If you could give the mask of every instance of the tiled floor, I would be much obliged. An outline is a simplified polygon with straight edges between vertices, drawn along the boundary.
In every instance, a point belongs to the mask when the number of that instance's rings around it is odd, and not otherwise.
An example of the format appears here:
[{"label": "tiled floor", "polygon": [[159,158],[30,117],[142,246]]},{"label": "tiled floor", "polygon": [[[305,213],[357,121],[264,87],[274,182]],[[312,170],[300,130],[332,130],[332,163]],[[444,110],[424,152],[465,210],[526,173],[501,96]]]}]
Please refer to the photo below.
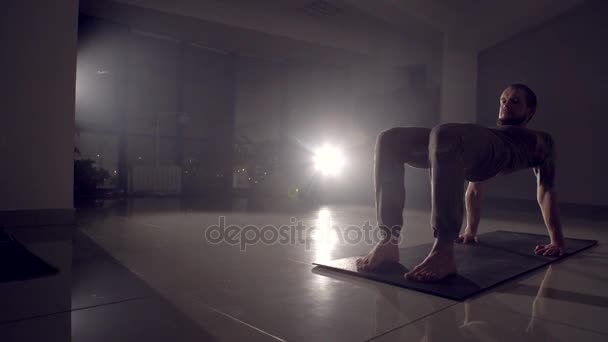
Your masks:
[{"label": "tiled floor", "polygon": [[[325,207],[298,214],[250,212],[219,212],[184,209],[176,199],[138,199],[78,212],[78,227],[44,227],[12,229],[11,233],[32,252],[62,271],[56,275],[24,281],[0,283],[0,341],[283,341],[517,341],[608,341],[608,274],[608,250],[603,243],[608,241],[605,221],[563,217],[566,236],[600,240],[600,245],[565,260],[516,279],[465,302],[457,302],[375,282],[313,269],[311,262],[365,253],[372,246],[362,241],[355,244],[341,243],[339,233],[352,225],[362,226],[367,221],[375,221],[372,207]],[[226,226],[293,225],[293,217],[314,233],[306,242],[282,240],[247,245],[245,250],[239,244],[213,243],[206,238],[206,228],[219,222],[219,216],[225,217]],[[538,233],[545,233],[540,215],[518,215],[514,213],[509,221],[483,217],[481,233],[498,229]],[[404,246],[432,242],[428,211],[407,210]]]}]

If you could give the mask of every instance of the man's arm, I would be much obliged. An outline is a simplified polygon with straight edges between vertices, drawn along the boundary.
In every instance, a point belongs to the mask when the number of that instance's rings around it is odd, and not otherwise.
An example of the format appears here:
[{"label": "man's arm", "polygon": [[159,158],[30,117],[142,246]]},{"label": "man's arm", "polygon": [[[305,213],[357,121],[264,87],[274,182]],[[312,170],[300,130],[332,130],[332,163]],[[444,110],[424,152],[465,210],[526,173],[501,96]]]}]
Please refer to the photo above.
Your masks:
[{"label": "man's arm", "polygon": [[546,225],[550,239],[551,244],[536,246],[535,253],[547,256],[561,256],[565,251],[565,245],[559,216],[555,183],[556,159],[555,143],[549,134],[543,136],[541,148],[544,150],[545,158],[534,170],[537,180],[537,200],[541,210],[545,225]]},{"label": "man's arm", "polygon": [[554,187],[548,187],[539,183],[537,189],[537,200],[539,204],[545,224],[547,228],[550,239],[550,244],[543,246],[537,246],[536,254],[551,255],[559,255],[563,254],[565,246],[558,209],[557,200],[557,195]]},{"label": "man's arm", "polygon": [[477,235],[481,214],[481,205],[485,188],[484,184],[480,182],[469,182],[465,195],[466,216],[467,224],[464,233],[458,238],[458,242],[466,243],[477,241]]}]

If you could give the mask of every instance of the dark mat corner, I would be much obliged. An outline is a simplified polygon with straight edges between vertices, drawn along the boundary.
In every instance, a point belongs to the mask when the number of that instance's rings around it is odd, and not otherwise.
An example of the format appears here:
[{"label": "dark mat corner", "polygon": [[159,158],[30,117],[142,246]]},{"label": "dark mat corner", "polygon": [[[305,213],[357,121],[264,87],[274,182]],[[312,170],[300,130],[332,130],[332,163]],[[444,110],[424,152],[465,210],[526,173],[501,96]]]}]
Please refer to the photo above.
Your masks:
[{"label": "dark mat corner", "polygon": [[566,238],[566,254],[560,258],[539,256],[534,254],[534,246],[548,243],[548,237],[544,235],[503,231],[497,231],[479,235],[479,243],[465,245],[455,244],[455,256],[458,267],[458,275],[451,276],[437,283],[421,283],[407,280],[402,275],[415,266],[425,258],[433,244],[427,244],[400,249],[400,263],[387,266],[375,272],[360,272],[356,270],[355,262],[360,256],[346,258],[320,263],[313,263],[317,268],[327,269],[435,295],[452,300],[464,300],[483,291],[512,279],[596,245],[598,241]]},{"label": "dark mat corner", "polygon": [[50,265],[40,258],[29,251],[9,234],[5,232],[0,232],[0,283],[15,281],[19,281],[48,276],[58,273],[58,269]]}]

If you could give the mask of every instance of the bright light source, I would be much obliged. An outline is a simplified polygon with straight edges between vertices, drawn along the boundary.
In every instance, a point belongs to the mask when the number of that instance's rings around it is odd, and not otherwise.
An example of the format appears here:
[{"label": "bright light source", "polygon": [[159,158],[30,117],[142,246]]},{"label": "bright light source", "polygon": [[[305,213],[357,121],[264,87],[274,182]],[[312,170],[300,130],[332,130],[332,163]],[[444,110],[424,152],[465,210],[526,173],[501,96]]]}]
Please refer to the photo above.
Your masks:
[{"label": "bright light source", "polygon": [[313,158],[315,169],[322,172],[324,174],[334,175],[340,172],[344,165],[344,158],[341,151],[337,147],[333,147],[328,145],[324,145],[324,146],[316,151]]}]

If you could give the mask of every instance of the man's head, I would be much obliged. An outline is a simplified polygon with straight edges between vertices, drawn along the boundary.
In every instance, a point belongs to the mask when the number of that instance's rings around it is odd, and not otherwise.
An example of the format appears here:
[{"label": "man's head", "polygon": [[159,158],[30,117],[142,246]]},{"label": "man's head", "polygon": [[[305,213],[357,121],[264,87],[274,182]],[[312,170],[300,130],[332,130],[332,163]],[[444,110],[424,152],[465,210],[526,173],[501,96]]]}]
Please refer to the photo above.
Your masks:
[{"label": "man's head", "polygon": [[525,126],[532,118],[536,111],[537,101],[535,93],[527,86],[522,84],[512,84],[503,91],[500,97],[500,104],[497,125],[502,125]]}]

